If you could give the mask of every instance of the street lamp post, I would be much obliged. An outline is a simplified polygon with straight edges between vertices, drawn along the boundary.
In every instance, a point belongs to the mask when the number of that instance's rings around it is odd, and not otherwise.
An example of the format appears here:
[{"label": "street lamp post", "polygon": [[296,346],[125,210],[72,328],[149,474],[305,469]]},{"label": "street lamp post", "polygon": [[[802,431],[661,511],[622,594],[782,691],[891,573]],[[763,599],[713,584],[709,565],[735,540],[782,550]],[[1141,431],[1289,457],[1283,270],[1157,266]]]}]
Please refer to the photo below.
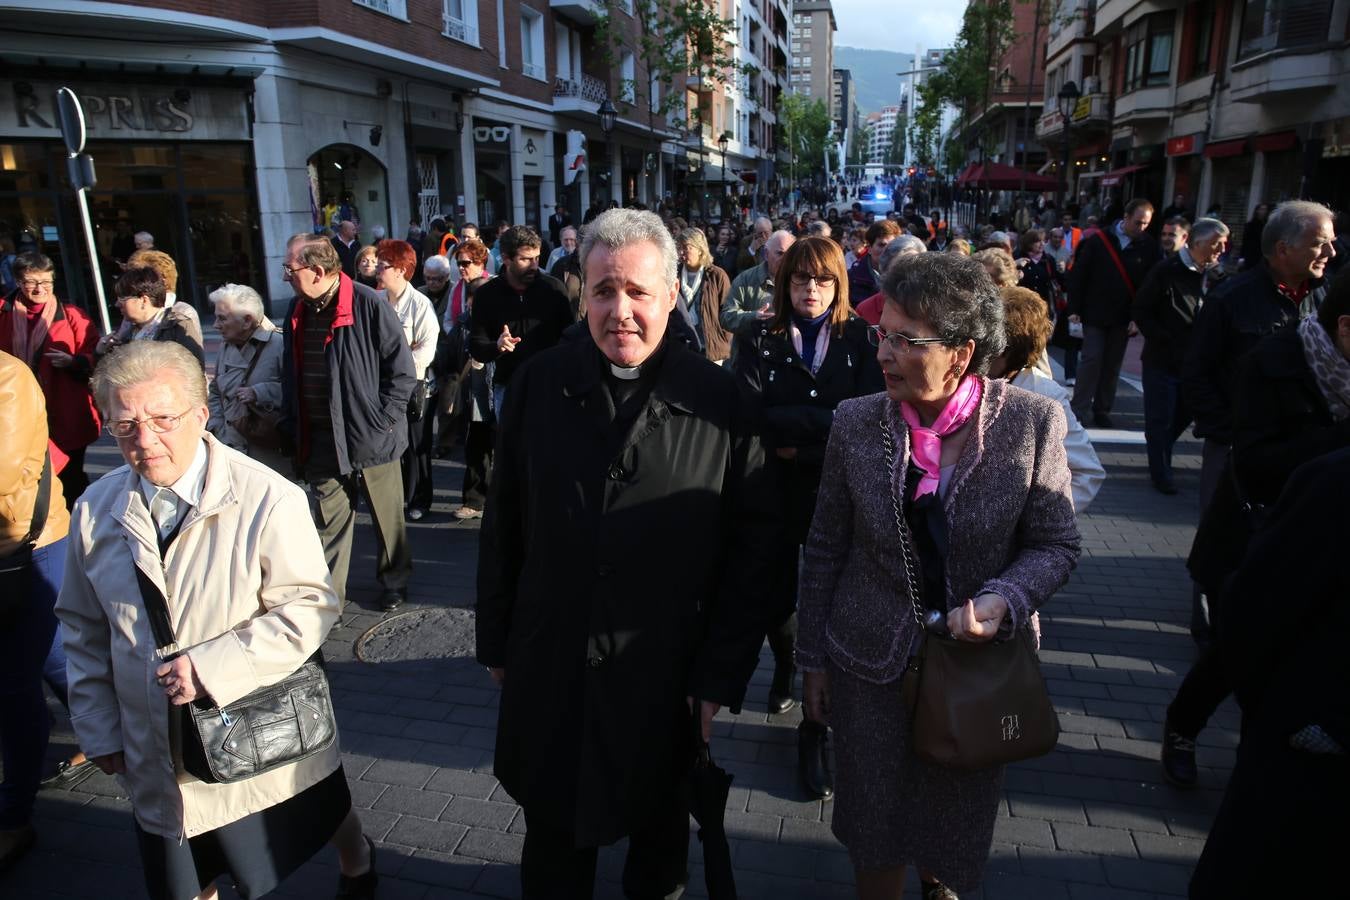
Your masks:
[{"label": "street lamp post", "polygon": [[724,219],[728,217],[726,211],[727,207],[726,198],[727,189],[726,178],[726,157],[728,145],[731,138],[730,131],[724,131],[718,139],[718,143],[721,154],[721,201],[719,204],[721,217]]},{"label": "street lamp post", "polygon": [[[607,94],[597,110],[601,128],[605,136],[607,155],[611,155],[610,164],[611,171],[610,181],[613,177],[613,162],[612,155],[616,149],[610,142],[611,134],[615,128],[618,112]],[[610,199],[615,199],[616,186],[610,183],[609,188]]]},{"label": "street lamp post", "polygon": [[1070,147],[1070,128],[1071,118],[1081,94],[1076,82],[1066,81],[1057,94],[1058,109],[1061,113],[1063,126],[1062,176],[1057,203],[1057,208],[1060,214],[1064,212],[1065,195],[1069,187]]}]

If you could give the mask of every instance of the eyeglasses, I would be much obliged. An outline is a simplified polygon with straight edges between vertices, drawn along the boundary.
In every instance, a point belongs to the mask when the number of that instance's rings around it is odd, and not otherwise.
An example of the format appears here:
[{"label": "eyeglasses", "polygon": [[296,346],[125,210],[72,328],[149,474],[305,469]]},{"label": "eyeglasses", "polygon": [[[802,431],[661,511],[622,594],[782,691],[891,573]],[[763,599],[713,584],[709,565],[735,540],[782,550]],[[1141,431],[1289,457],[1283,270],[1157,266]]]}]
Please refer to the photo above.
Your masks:
[{"label": "eyeglasses", "polygon": [[790,280],[793,285],[799,287],[805,287],[813,282],[822,289],[829,289],[834,287],[837,283],[837,278],[833,275],[826,274],[822,275],[812,275],[800,273],[794,273],[790,276]]},{"label": "eyeglasses", "polygon": [[153,433],[167,433],[175,431],[180,425],[182,419],[193,411],[190,409],[176,415],[155,415],[137,420],[119,420],[110,422],[105,425],[105,429],[108,433],[117,438],[127,438],[135,435],[142,424],[147,425]]},{"label": "eyeglasses", "polygon": [[460,268],[466,268],[474,264],[473,260],[469,259],[456,259],[455,264]]},{"label": "eyeglasses", "polygon": [[50,280],[39,280],[27,279],[21,282],[24,289],[30,292],[35,292],[40,289],[44,289],[48,291],[54,290],[54,281]]},{"label": "eyeglasses", "polygon": [[284,278],[288,280],[294,277],[296,273],[297,273],[311,267],[307,266],[303,266],[295,268],[290,267],[289,265],[283,264],[281,267]]},{"label": "eyeglasses", "polygon": [[878,326],[868,326],[867,333],[869,343],[874,347],[879,347],[884,343],[892,354],[904,354],[909,353],[912,347],[944,343],[944,339],[939,337],[923,338],[911,337],[900,332],[886,333]]}]

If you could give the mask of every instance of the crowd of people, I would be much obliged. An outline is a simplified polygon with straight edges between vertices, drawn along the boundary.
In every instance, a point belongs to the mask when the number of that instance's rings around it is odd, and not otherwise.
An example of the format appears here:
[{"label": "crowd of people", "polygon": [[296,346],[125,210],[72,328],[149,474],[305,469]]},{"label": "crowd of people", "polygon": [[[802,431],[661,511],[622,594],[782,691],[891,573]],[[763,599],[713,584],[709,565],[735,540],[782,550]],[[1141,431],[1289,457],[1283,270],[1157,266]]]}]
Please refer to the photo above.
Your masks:
[{"label": "crowd of people", "polygon": [[[776,220],[688,222],[668,210],[595,209],[578,225],[559,208],[543,234],[523,225],[433,222],[363,247],[357,223],[333,210],[330,227],[289,239],[281,272],[294,295],[277,325],[253,286],[226,283],[209,295],[222,345],[208,374],[198,313],[177,298],[174,260],[153,248],[134,251],[114,283],[120,325],[101,337],[83,310],[54,296],[55,262],[34,251],[13,260],[14,288],[0,308],[0,421],[10,438],[0,510],[0,719],[5,781],[0,797],[0,867],[27,852],[47,733],[43,679],[68,707],[82,751],[47,779],[61,785],[88,765],[124,778],[150,897],[209,900],[225,876],[243,898],[264,895],[328,842],[339,851],[339,899],[376,896],[375,845],[363,836],[339,758],[333,714],[309,694],[294,702],[297,737],[237,750],[238,728],[216,745],[202,717],[230,724],[322,662],[322,642],[345,608],[358,502],[371,512],[382,610],[402,607],[413,568],[406,526],[431,514],[433,460],[461,453],[465,469],[455,519],[482,519],[477,582],[477,657],[501,690],[494,771],[527,820],[520,876],[525,898],[590,897],[599,847],[629,838],[623,885],[628,897],[678,896],[688,878],[688,779],[718,709],[739,712],[765,639],[775,662],[766,705],[773,716],[804,706],[796,745],[803,791],[836,802],[831,828],[851,854],[860,898],[899,898],[908,866],[917,868],[925,900],[949,900],[980,886],[993,839],[1004,768],[952,769],[915,753],[913,707],[901,702],[924,639],[980,644],[1040,635],[1039,610],[1067,581],[1080,553],[1078,522],[1107,477],[1086,428],[1110,428],[1128,340],[1141,332],[1147,468],[1154,489],[1174,495],[1173,445],[1191,424],[1204,443],[1191,627],[1201,655],[1167,711],[1161,768],[1181,788],[1196,784],[1195,740],[1220,702],[1235,691],[1245,716],[1237,770],[1195,878],[1193,897],[1233,896],[1273,830],[1284,862],[1312,864],[1329,837],[1302,808],[1346,799],[1346,704],[1330,689],[1288,705],[1296,686],[1346,675],[1334,632],[1308,627],[1272,646],[1258,626],[1269,572],[1260,555],[1296,541],[1306,510],[1329,521],[1350,428],[1350,281],[1331,278],[1338,251],[1332,213],[1314,202],[1283,202],[1260,222],[1259,257],[1230,275],[1222,220],[1169,215],[1155,239],[1152,203],[1135,199],[1099,227],[1066,213],[1048,230],[1031,217],[964,231],[909,204],[884,218],[833,207]],[[1299,567],[1304,618],[1341,615],[1332,599],[1345,582],[1321,557]],[[83,456],[105,431],[127,463],[90,485]],[[1289,771],[1279,791],[1258,774],[1271,765]],[[1291,773],[1315,755],[1323,780]]]}]

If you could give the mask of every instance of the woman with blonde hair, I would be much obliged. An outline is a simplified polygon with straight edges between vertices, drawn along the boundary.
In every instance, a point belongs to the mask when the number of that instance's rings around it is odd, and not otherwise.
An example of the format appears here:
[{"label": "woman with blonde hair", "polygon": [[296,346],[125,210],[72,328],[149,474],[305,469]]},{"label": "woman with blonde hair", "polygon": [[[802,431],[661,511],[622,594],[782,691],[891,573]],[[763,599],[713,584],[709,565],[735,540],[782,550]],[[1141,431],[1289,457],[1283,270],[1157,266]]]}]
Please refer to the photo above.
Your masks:
[{"label": "woman with blonde hair", "polygon": [[712,254],[705,234],[698,228],[685,228],[677,236],[679,257],[677,309],[698,338],[697,349],[710,360],[720,364],[731,355],[731,334],[722,327],[719,321],[719,313],[722,303],[730,289],[730,279],[726,272],[714,264]]},{"label": "woman with blonde hair", "polygon": [[992,280],[997,287],[1014,286],[1019,282],[1020,274],[1015,262],[1008,251],[999,247],[988,247],[972,253],[972,258],[981,263]]},{"label": "woman with blonde hair", "polygon": [[969,257],[972,253],[972,246],[969,240],[965,238],[955,238],[948,243],[944,252],[957,253]]},{"label": "woman with blonde hair", "polygon": [[[794,243],[784,253],[775,282],[772,315],[750,334],[737,337],[735,369],[759,401],[763,439],[770,454],[770,467],[788,504],[788,525],[777,553],[779,579],[773,587],[778,599],[767,636],[776,661],[768,705],[770,714],[786,713],[794,704],[793,694],[798,560],[810,526],[835,407],[844,400],[880,391],[883,386],[874,350],[868,344],[866,323],[852,311],[849,301],[849,284],[841,248],[829,238],[808,237]],[[834,789],[823,762],[825,727],[806,721],[799,730],[799,766],[804,786],[813,796],[830,797]]]}]

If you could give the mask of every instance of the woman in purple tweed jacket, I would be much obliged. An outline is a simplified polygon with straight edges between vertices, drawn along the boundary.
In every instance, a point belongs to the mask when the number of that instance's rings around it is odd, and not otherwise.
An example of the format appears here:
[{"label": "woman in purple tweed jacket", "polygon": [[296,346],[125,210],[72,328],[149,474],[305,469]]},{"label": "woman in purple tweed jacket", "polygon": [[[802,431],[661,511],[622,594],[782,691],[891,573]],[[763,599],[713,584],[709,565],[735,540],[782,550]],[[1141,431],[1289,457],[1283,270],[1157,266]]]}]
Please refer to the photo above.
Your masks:
[{"label": "woman in purple tweed jacket", "polygon": [[[956,254],[921,254],[897,260],[883,278],[884,312],[873,334],[887,392],[840,403],[834,419],[800,585],[798,663],[804,674],[806,716],[834,727],[837,770],[833,832],[849,850],[861,898],[899,898],[907,865],[918,865],[925,900],[949,900],[979,885],[992,840],[1003,768],[961,773],[920,761],[908,747],[910,726],[898,684],[921,639],[898,546],[895,498],[907,521],[921,565],[917,593],[926,607],[947,612],[947,625],[958,640],[987,641],[1029,625],[1034,611],[1065,583],[1077,560],[1079,545],[1064,444],[1065,416],[1057,403],[983,375],[1004,346],[1002,300],[979,263]],[[889,467],[886,432],[895,451]]]}]

